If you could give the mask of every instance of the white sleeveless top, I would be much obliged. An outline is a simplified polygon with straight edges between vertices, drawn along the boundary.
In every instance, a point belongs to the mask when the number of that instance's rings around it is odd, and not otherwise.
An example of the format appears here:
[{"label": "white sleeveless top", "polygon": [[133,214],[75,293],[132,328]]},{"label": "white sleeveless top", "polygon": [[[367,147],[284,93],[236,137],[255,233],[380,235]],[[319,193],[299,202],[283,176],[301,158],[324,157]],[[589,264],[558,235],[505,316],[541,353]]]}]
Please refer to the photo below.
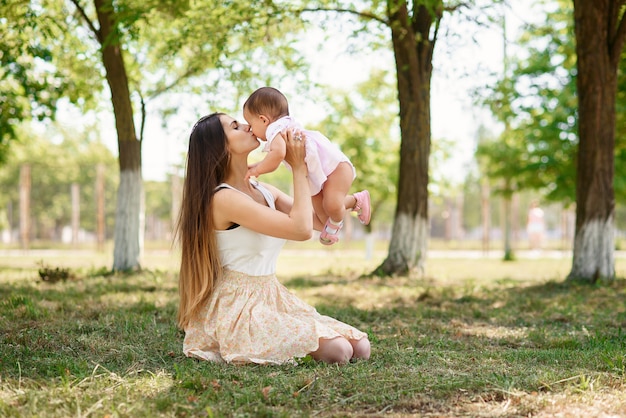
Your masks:
[{"label": "white sleeveless top", "polygon": [[[242,226],[238,226],[232,229],[216,231],[218,249],[221,263],[224,269],[241,272],[253,276],[275,275],[277,258],[286,240],[258,233]],[[274,197],[270,191],[258,183],[252,183],[254,187],[262,193],[270,208],[275,209]],[[223,182],[218,188],[225,188],[236,189]],[[264,221],[259,218],[259,222]]]}]

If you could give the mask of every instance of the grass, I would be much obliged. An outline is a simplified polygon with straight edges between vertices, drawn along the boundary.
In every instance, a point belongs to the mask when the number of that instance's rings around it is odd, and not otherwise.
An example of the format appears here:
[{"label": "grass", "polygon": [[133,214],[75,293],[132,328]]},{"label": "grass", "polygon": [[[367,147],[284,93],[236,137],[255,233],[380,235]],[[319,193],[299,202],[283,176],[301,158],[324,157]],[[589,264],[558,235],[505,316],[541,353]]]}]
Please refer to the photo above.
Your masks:
[{"label": "grass", "polygon": [[[545,416],[626,416],[626,280],[620,279],[609,285],[584,286],[564,283],[571,259],[522,259],[507,264],[495,259],[430,259],[427,277],[381,279],[360,277],[380,262],[381,253],[366,261],[359,251],[312,251],[289,247],[279,261],[279,277],[291,290],[326,314],[369,332],[373,348],[371,360],[341,367],[308,362],[295,366],[219,365],[185,358],[181,351],[183,334],[174,325],[177,299],[176,256],[160,253],[148,256],[142,273],[130,275],[105,275],[108,255],[59,253],[45,257],[46,266],[71,270],[70,278],[56,282],[44,281],[38,276],[42,255],[0,256],[0,417],[223,417],[465,416]],[[624,277],[626,260],[617,259],[618,276]]]}]

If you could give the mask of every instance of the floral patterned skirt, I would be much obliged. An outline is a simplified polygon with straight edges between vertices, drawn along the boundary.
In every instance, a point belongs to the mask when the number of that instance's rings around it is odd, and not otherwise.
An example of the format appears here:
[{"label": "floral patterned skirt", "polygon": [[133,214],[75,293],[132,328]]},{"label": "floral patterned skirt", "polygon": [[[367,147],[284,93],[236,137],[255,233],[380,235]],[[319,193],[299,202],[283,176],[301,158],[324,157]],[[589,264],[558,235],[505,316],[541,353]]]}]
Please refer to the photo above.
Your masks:
[{"label": "floral patterned skirt", "polygon": [[212,361],[222,362],[272,364],[295,363],[295,359],[303,357],[319,348],[319,339],[332,339],[338,337],[344,337],[350,340],[358,340],[368,337],[366,333],[333,318],[319,314],[313,307],[307,304],[292,293],[279,282],[274,275],[260,276],[251,276],[237,271],[225,271],[218,282],[212,295],[196,317],[186,326],[183,350],[186,356]]}]

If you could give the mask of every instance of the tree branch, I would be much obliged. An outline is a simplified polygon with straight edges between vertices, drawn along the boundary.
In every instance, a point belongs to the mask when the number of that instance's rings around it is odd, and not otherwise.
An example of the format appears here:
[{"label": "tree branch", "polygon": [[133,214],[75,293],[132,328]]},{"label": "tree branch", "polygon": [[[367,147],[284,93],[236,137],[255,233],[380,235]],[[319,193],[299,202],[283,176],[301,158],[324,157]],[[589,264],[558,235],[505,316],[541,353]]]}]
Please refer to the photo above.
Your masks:
[{"label": "tree branch", "polygon": [[73,3],[77,10],[96,37],[100,44],[104,43],[102,38],[100,30],[97,29],[87,15],[85,11],[82,7],[79,2],[79,0],[71,0],[72,4]]},{"label": "tree branch", "polygon": [[445,6],[441,9],[444,11],[450,13],[455,12],[455,11],[464,7],[469,9],[470,7],[469,3],[465,2],[463,2],[455,5]]},{"label": "tree branch", "polygon": [[140,98],[141,108],[141,120],[140,129],[139,142],[143,142],[144,136],[144,132],[147,114],[146,109],[146,103],[143,96],[139,90],[138,93]]},{"label": "tree branch", "polygon": [[432,66],[432,62],[434,53],[435,45],[437,40],[441,22],[442,17],[440,16],[438,17],[437,17],[434,23],[435,28],[434,29],[431,41],[429,54],[428,61]]},{"label": "tree branch", "polygon": [[352,14],[353,15],[370,20],[374,20],[387,26],[389,26],[389,21],[376,15],[372,13],[366,12],[361,12],[354,10],[350,9],[338,8],[325,8],[322,7],[318,8],[307,8],[292,10],[296,13],[309,12],[332,12]]},{"label": "tree branch", "polygon": [[153,100],[162,94],[167,92],[174,87],[180,83],[184,80],[201,73],[202,72],[193,66],[186,71],[170,83],[165,85],[150,92],[147,95],[148,100]]},{"label": "tree branch", "polygon": [[611,48],[610,52],[611,58],[615,63],[619,63],[620,58],[626,37],[626,14],[623,14],[620,20],[616,31],[611,41]]}]

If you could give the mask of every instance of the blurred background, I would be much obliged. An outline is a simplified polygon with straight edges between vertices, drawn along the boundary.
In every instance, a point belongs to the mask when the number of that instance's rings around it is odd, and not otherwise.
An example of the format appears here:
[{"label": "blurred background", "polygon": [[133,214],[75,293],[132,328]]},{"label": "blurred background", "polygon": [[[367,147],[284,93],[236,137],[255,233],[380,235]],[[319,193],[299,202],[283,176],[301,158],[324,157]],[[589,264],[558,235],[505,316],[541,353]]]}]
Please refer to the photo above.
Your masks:
[{"label": "blurred background", "polygon": [[[263,24],[271,19],[256,2],[234,2],[230,9],[216,9],[205,17],[231,30],[219,35],[200,26],[194,16],[175,20],[155,39],[157,15],[147,8],[125,35],[130,80],[137,127],[141,126],[141,151],[145,215],[141,221],[145,248],[170,248],[180,198],[188,135],[197,118],[214,111],[224,111],[243,121],[240,108],[249,93],[264,84],[278,87],[289,99],[291,113],[308,128],[320,130],[351,157],[359,173],[353,189],[370,188],[375,205],[372,223],[367,229],[352,220],[345,229],[341,247],[368,240],[376,248],[384,248],[390,239],[396,205],[400,140],[398,98],[393,50],[385,30],[352,14],[326,12],[327,2],[304,2],[299,22]],[[575,111],[565,106],[573,101],[573,37],[570,6],[564,1],[519,2],[482,1],[445,15],[440,21],[431,84],[431,149],[428,186],[429,244],[430,249],[498,251],[508,246],[515,250],[570,250],[573,244],[575,217],[575,189],[571,148],[577,143]],[[110,95],[104,79],[102,65],[94,64],[98,52],[87,34],[76,33],[57,45],[49,38],[30,38],[31,49],[46,47],[58,54],[64,48],[76,48],[65,60],[32,54],[26,66],[40,85],[50,82],[38,95],[54,95],[53,112],[34,99],[25,105],[29,117],[9,119],[12,137],[0,170],[0,245],[4,249],[82,248],[109,251],[114,237],[117,195],[120,178],[118,143]],[[67,13],[67,22],[79,19],[71,1],[54,6],[30,2],[27,14],[40,15],[39,27],[30,21],[18,35],[9,15],[0,19],[5,28],[4,57],[9,57],[10,39],[45,28],[41,19],[56,6]],[[624,195],[616,182],[616,246],[619,250],[624,234]],[[291,174],[283,168],[261,178],[289,192]],[[180,75],[198,62],[176,55],[184,50],[207,65],[185,79]],[[174,44],[174,34],[187,30],[188,50]],[[52,75],[72,71],[69,84],[57,83]],[[0,87],[6,91],[10,66],[21,61],[7,65]],[[531,208],[541,209],[531,226]],[[77,76],[83,66],[91,71],[82,79]],[[626,104],[623,94],[618,96],[618,109]],[[625,127],[618,124],[618,137]],[[84,10],[93,14],[88,3]]]}]

